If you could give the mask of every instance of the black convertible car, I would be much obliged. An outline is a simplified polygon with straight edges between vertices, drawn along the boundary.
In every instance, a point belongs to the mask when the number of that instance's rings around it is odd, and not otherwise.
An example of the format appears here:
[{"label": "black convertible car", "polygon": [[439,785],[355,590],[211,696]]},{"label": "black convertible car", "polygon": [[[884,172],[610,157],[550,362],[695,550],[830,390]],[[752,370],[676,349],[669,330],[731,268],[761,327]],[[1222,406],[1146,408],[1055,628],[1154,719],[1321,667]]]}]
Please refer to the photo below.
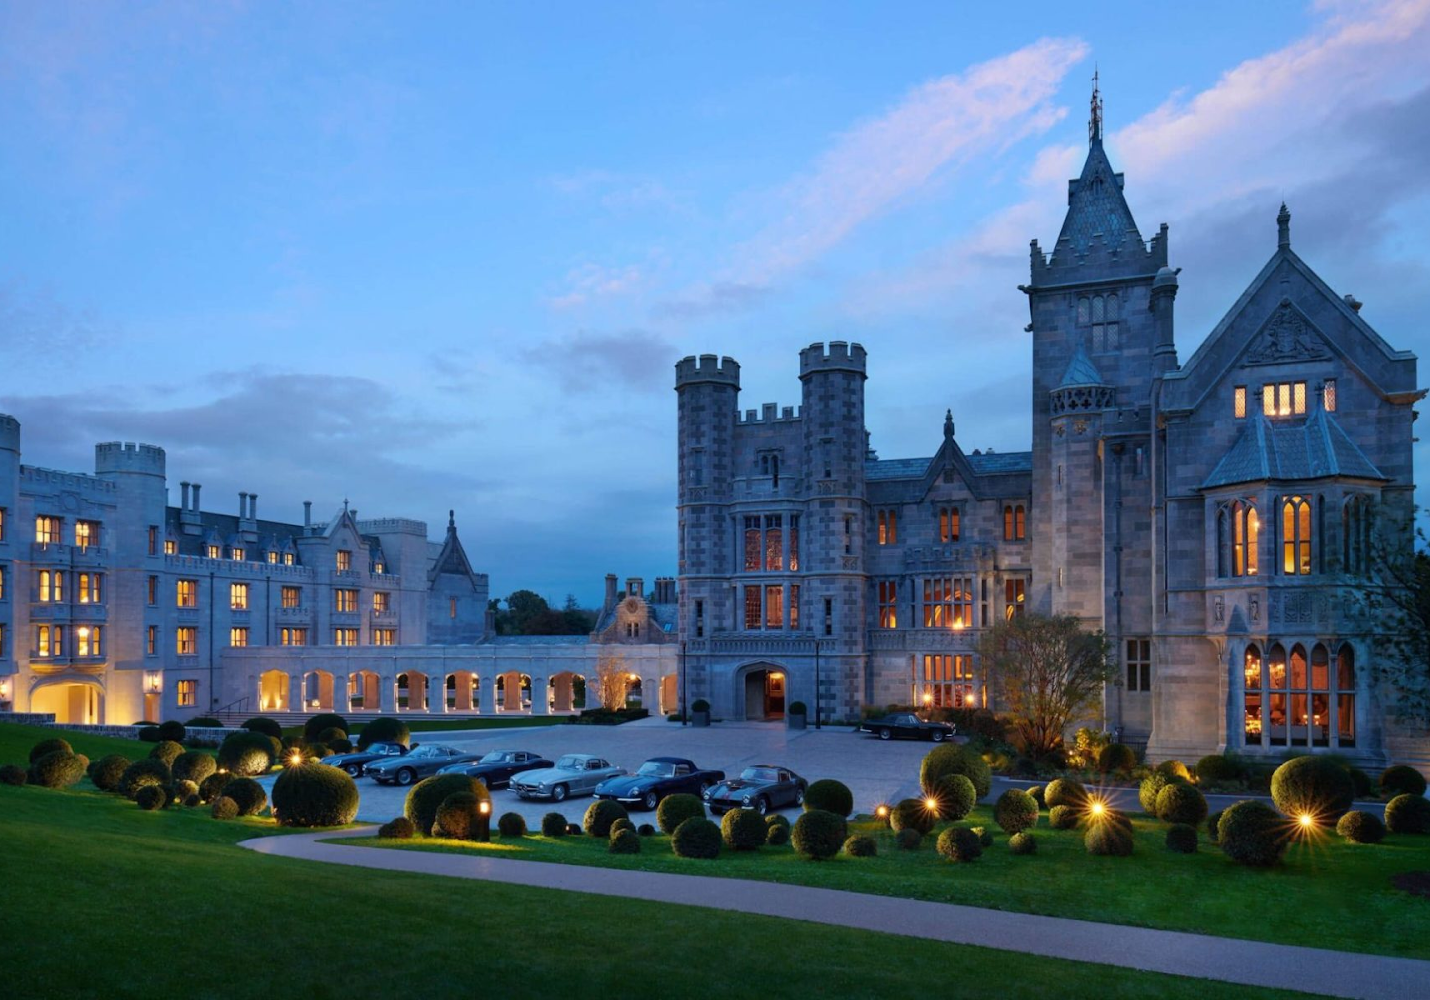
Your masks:
[{"label": "black convertible car", "polygon": [[771,765],[754,765],[743,770],[739,777],[722,781],[706,791],[702,797],[713,814],[720,815],[734,808],[752,809],[765,816],[769,811],[787,806],[803,804],[807,782],[788,768]]},{"label": "black convertible car", "polygon": [[490,789],[509,786],[512,776],[518,773],[539,768],[548,768],[553,766],[552,762],[533,752],[505,750],[487,752],[478,760],[444,766],[438,770],[438,774],[458,773],[476,779]]},{"label": "black convertible car", "polygon": [[391,757],[406,755],[409,751],[408,747],[396,742],[377,742],[360,751],[331,755],[321,759],[321,763],[341,768],[354,778],[361,775],[366,764]]},{"label": "black convertible car", "polygon": [[915,713],[896,713],[878,718],[871,718],[862,724],[859,731],[876,735],[882,740],[897,738],[929,739],[935,742],[941,742],[954,736],[956,727],[946,723],[921,720]]},{"label": "black convertible car", "polygon": [[689,759],[670,757],[657,757],[646,761],[635,774],[609,778],[596,787],[594,794],[597,799],[608,799],[632,805],[638,805],[648,810],[655,809],[663,798],[674,793],[686,793],[700,795],[725,777],[724,771],[700,769]]}]

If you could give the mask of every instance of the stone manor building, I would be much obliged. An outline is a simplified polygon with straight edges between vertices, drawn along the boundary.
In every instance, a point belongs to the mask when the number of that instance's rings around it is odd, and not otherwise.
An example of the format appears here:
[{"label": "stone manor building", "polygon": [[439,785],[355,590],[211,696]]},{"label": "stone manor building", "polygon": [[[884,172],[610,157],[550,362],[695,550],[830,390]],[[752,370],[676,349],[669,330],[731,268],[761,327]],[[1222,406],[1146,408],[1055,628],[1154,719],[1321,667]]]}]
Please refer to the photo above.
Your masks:
[{"label": "stone manor building", "polygon": [[1028,284],[1032,362],[1032,451],[1007,454],[963,450],[950,412],[932,456],[888,461],[868,447],[864,416],[866,352],[858,343],[815,344],[799,353],[801,405],[739,410],[740,366],[731,358],[689,357],[677,363],[680,628],[691,698],[707,697],[717,717],[777,718],[794,699],[827,718],[852,719],[867,705],[995,706],[976,652],[981,633],[996,621],[1028,611],[1072,613],[1113,640],[1121,681],[1105,691],[1102,723],[1159,757],[1191,758],[1224,748],[1257,755],[1320,748],[1365,761],[1430,760],[1425,739],[1397,728],[1372,670],[1380,621],[1350,597],[1369,571],[1372,533],[1402,548],[1411,544],[1413,406],[1419,398],[1414,354],[1396,350],[1367,324],[1354,297],[1335,293],[1292,248],[1289,212],[1281,206],[1269,260],[1185,361],[1174,338],[1174,304],[1181,276],[1171,262],[1167,225],[1144,240],[1103,147],[1097,97],[1082,174],[1069,183],[1067,216],[1050,252],[1032,241]]}]

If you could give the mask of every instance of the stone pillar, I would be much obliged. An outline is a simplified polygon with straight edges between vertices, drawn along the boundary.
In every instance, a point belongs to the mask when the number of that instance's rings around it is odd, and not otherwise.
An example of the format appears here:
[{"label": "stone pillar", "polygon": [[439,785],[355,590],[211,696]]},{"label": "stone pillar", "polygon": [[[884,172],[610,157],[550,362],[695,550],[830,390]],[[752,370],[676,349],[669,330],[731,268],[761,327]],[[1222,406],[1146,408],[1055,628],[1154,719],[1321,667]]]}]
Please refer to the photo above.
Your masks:
[{"label": "stone pillar", "polygon": [[495,714],[495,675],[479,677],[478,699],[479,712],[484,715],[490,715]]},{"label": "stone pillar", "polygon": [[549,687],[549,680],[544,676],[538,676],[533,674],[531,680],[531,714],[544,716],[551,714]]},{"label": "stone pillar", "polygon": [[287,702],[282,709],[291,712],[301,712],[306,711],[303,695],[303,676],[301,672],[297,674],[288,673],[289,680]]},{"label": "stone pillar", "polygon": [[448,710],[447,705],[447,688],[446,684],[448,676],[444,669],[438,676],[436,702],[435,707],[430,694],[427,704],[427,712],[436,712],[444,715]]},{"label": "stone pillar", "polygon": [[519,713],[522,709],[521,698],[520,674],[516,671],[510,671],[504,674],[504,693],[502,711],[507,712]]},{"label": "stone pillar", "polygon": [[[345,716],[351,713],[352,709],[352,705],[351,692],[352,688],[351,681],[351,673],[345,673],[342,677],[342,692],[335,702],[335,706],[339,705],[342,707],[334,709]],[[335,689],[338,681],[335,677]]]},{"label": "stone pillar", "polygon": [[379,676],[378,682],[380,689],[380,700],[379,711],[383,714],[393,714],[396,710],[396,673],[387,673]]},{"label": "stone pillar", "polygon": [[552,682],[554,689],[554,711],[559,714],[573,711],[573,677],[569,672],[555,677]]}]

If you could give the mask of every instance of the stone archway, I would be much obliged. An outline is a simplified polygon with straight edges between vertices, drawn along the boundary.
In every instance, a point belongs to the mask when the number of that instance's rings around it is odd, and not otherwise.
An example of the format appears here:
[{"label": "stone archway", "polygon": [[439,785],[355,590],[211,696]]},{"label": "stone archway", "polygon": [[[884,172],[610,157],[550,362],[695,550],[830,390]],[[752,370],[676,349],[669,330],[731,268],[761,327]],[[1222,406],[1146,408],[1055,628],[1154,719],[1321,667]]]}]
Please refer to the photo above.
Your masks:
[{"label": "stone archway", "polygon": [[335,681],[333,673],[323,670],[313,670],[305,673],[303,677],[302,696],[303,702],[302,709],[306,711],[318,711],[331,712],[335,710]]},{"label": "stone archway", "polygon": [[447,712],[472,713],[480,711],[480,678],[475,672],[461,670],[446,675],[444,682],[444,705]]},{"label": "stone archway", "polygon": [[31,712],[53,714],[57,723],[102,725],[104,718],[104,688],[96,681],[66,680],[57,681],[42,681],[30,691]]},{"label": "stone archway", "polygon": [[497,675],[495,682],[496,704],[496,711],[502,713],[518,713],[531,708],[531,676],[518,671],[506,671]]},{"label": "stone archway", "polygon": [[735,717],[750,720],[762,721],[783,719],[785,714],[787,673],[782,666],[766,662],[747,665],[737,672],[734,679],[736,686],[734,703],[740,708]]},{"label": "stone archway", "polygon": [[283,671],[275,669],[263,672],[259,677],[258,704],[260,711],[289,711],[289,676]]},{"label": "stone archway", "polygon": [[552,675],[549,682],[549,704],[553,713],[562,714],[577,712],[590,706],[590,688],[584,675],[571,671],[563,671]]},{"label": "stone archway", "polygon": [[381,710],[381,679],[378,673],[366,670],[359,670],[349,675],[349,711],[375,712]]},{"label": "stone archway", "polygon": [[395,681],[396,691],[396,710],[403,712],[424,712],[428,710],[428,679],[425,673],[414,670],[399,673]]}]

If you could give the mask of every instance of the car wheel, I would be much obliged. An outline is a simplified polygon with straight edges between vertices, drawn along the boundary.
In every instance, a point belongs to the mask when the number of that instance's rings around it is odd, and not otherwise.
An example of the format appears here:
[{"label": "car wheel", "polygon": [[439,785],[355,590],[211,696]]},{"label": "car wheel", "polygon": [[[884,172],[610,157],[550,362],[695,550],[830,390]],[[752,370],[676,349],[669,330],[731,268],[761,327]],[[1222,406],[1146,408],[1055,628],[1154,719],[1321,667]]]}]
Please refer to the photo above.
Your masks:
[{"label": "car wheel", "polygon": [[941,730],[933,730],[931,733],[931,740],[935,743],[941,743],[945,738],[945,733]]},{"label": "car wheel", "polygon": [[351,777],[356,778],[361,775],[362,769],[360,765],[354,764],[349,764],[344,769]]},{"label": "car wheel", "polygon": [[880,740],[887,741],[892,738],[892,731],[886,727],[878,730],[878,736]]},{"label": "car wheel", "polygon": [[709,781],[702,781],[699,788],[699,794],[703,797],[706,792],[712,787],[712,783]]},{"label": "car wheel", "polygon": [[552,790],[552,800],[555,802],[560,802],[566,799],[569,791],[565,784],[557,784]]},{"label": "car wheel", "polygon": [[411,784],[416,778],[415,772],[409,768],[402,768],[397,772],[396,776],[397,784],[405,786]]},{"label": "car wheel", "polygon": [[768,814],[770,806],[768,799],[762,796],[756,800],[754,807],[756,812],[763,817]]},{"label": "car wheel", "polygon": [[653,790],[646,793],[643,799],[643,805],[646,810],[655,810],[658,804],[658,795]]},{"label": "car wheel", "polygon": [[797,787],[793,803],[797,806],[803,806],[805,797],[805,789],[802,787]]}]

